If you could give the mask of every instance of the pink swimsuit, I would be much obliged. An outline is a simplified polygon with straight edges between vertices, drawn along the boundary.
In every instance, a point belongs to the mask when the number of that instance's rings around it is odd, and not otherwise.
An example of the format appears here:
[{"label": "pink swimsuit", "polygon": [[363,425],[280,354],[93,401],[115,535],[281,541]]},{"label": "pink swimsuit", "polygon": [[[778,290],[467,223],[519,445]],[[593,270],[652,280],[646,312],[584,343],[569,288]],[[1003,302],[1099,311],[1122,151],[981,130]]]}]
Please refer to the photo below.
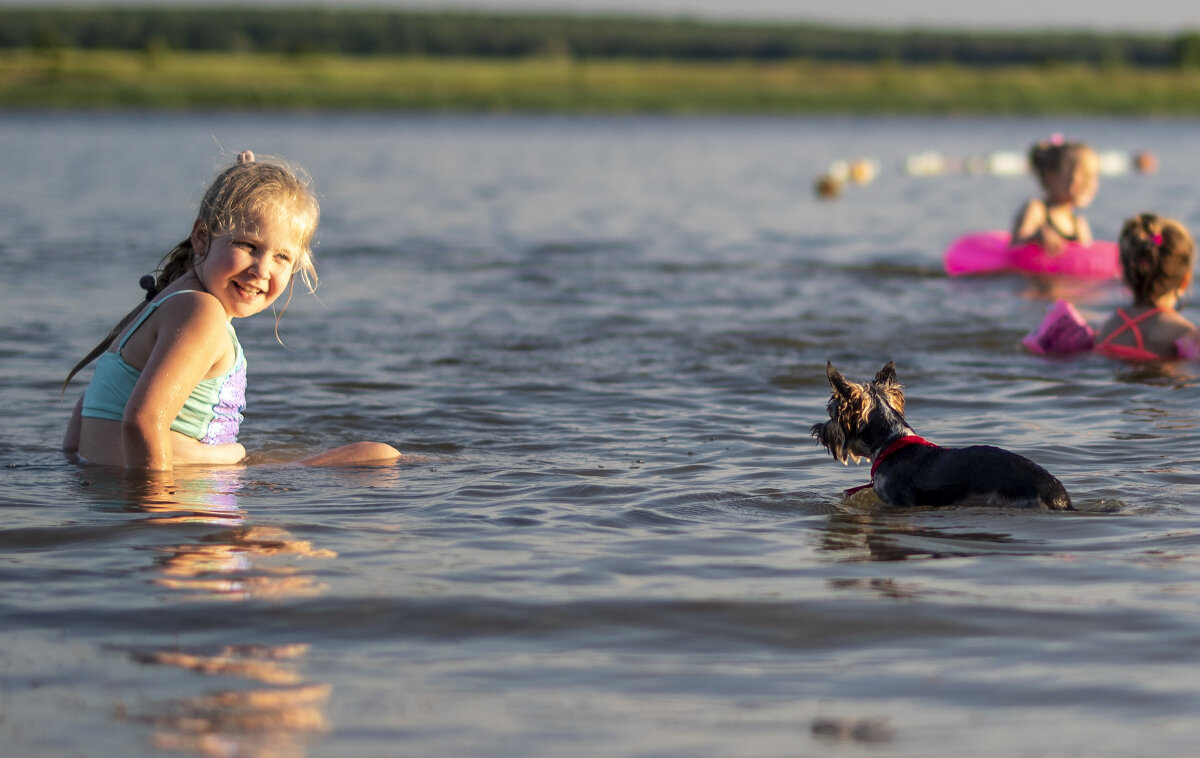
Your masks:
[{"label": "pink swimsuit", "polygon": [[[1134,318],[1129,318],[1122,309],[1118,308],[1116,312],[1125,322],[1094,347],[1095,351],[1108,357],[1131,361],[1151,361],[1160,360],[1164,357],[1146,349],[1138,324],[1146,319],[1163,311],[1163,308],[1155,308],[1147,311]],[[1131,331],[1137,343],[1136,347],[1111,343],[1113,339],[1126,331]]]}]

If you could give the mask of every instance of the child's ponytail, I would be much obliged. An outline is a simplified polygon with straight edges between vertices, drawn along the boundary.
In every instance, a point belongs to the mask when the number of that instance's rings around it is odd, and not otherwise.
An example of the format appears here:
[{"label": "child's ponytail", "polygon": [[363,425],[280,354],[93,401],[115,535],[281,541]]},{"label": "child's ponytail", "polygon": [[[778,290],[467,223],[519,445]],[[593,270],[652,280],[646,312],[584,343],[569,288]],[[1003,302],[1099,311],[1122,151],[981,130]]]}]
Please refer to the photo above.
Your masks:
[{"label": "child's ponytail", "polygon": [[146,292],[145,298],[118,322],[106,336],[78,363],[71,369],[63,383],[62,389],[64,393],[69,383],[77,373],[101,355],[118,335],[137,317],[151,300],[169,284],[190,271],[192,267],[192,247],[190,237],[178,244],[164,257],[154,275],[145,275],[139,280],[139,284]]},{"label": "child's ponytail", "polygon": [[1030,149],[1028,156],[1029,164],[1039,183],[1045,187],[1050,177],[1060,174],[1068,169],[1072,170],[1082,155],[1093,151],[1088,145],[1082,142],[1071,140],[1065,140],[1061,134],[1054,134],[1049,138],[1035,143]]},{"label": "child's ponytail", "polygon": [[1182,287],[1193,267],[1195,255],[1195,245],[1190,235],[1178,222],[1149,213],[1142,213],[1125,222],[1119,238],[1120,258],[1124,282],[1131,290],[1137,305],[1151,305],[1162,296]]},{"label": "child's ponytail", "polygon": [[1062,141],[1042,140],[1032,146],[1029,153],[1029,163],[1035,174],[1040,178],[1059,170],[1063,162],[1064,149]]}]

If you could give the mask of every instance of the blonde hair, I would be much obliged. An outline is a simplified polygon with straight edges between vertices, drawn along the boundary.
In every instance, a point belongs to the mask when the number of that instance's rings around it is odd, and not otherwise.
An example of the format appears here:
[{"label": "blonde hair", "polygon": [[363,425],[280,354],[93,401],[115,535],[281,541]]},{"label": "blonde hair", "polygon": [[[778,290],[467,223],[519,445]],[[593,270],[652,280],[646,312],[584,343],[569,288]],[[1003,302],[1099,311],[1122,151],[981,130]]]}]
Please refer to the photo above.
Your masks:
[{"label": "blonde hair", "polygon": [[[221,172],[212,182],[202,198],[197,214],[197,221],[210,238],[230,233],[260,219],[274,216],[288,219],[299,236],[299,249],[292,273],[300,276],[309,292],[314,292],[318,281],[311,245],[319,223],[319,204],[312,189],[311,177],[301,167],[276,157],[257,158],[249,152],[239,155],[237,163]],[[190,234],[164,256],[154,274],[142,277],[141,286],[148,291],[145,299],[123,318],[93,350],[71,369],[63,385],[64,390],[74,376],[102,353],[128,324],[132,322],[158,292],[193,269],[204,251],[195,251]]]},{"label": "blonde hair", "polygon": [[1151,305],[1164,295],[1180,288],[1186,280],[1194,265],[1196,250],[1195,244],[1190,234],[1179,222],[1150,213],[1143,213],[1125,221],[1119,237],[1119,249],[1123,280],[1133,293],[1136,305]]}]

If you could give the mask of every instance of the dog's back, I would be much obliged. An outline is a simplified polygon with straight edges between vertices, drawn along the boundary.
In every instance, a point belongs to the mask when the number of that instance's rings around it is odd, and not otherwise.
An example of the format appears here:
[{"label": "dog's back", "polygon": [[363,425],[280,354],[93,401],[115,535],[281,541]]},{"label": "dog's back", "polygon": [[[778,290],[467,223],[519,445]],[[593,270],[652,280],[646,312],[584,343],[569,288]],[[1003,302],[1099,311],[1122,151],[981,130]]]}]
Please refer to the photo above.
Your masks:
[{"label": "dog's back", "polygon": [[887,362],[870,383],[849,382],[828,362],[825,371],[833,393],[826,407],[829,421],[812,425],[811,435],[838,460],[872,458],[872,485],[880,499],[893,506],[909,507],[918,506],[997,505],[1072,510],[1069,494],[1057,479],[1030,459],[991,445],[944,449],[917,436],[904,417],[904,395],[892,362]]},{"label": "dog's back", "polygon": [[886,502],[899,506],[1000,505],[1022,507],[1042,507],[1054,510],[1072,510],[1070,496],[1059,480],[1030,459],[1007,450],[990,446],[974,446],[959,448],[915,446],[897,452],[881,464],[874,478],[876,492]]}]

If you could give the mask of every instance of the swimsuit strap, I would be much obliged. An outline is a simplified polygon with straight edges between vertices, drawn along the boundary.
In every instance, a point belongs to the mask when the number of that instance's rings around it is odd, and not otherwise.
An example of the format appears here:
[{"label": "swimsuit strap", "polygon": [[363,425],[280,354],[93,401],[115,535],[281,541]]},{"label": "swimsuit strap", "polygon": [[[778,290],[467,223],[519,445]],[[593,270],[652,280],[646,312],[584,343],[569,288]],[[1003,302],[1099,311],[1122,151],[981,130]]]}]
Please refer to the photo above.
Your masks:
[{"label": "swimsuit strap", "polygon": [[1073,233],[1069,234],[1065,233],[1054,221],[1050,211],[1050,206],[1043,201],[1046,219],[1048,225],[1065,240],[1074,242],[1078,240],[1079,231],[1078,228],[1078,219],[1076,214],[1072,211],[1072,217],[1074,228]]},{"label": "swimsuit strap", "polygon": [[1099,344],[1103,345],[1107,345],[1118,335],[1128,330],[1133,334],[1136,340],[1138,349],[1144,350],[1144,341],[1140,330],[1136,326],[1148,318],[1163,311],[1163,308],[1157,307],[1146,311],[1134,318],[1129,317],[1121,308],[1117,308],[1116,312],[1124,322]]},{"label": "swimsuit strap", "polygon": [[138,329],[142,324],[154,311],[157,307],[167,300],[176,295],[188,292],[200,292],[197,290],[180,290],[176,292],[171,293],[148,305],[122,337],[118,343],[115,353],[120,354],[126,342]]}]

